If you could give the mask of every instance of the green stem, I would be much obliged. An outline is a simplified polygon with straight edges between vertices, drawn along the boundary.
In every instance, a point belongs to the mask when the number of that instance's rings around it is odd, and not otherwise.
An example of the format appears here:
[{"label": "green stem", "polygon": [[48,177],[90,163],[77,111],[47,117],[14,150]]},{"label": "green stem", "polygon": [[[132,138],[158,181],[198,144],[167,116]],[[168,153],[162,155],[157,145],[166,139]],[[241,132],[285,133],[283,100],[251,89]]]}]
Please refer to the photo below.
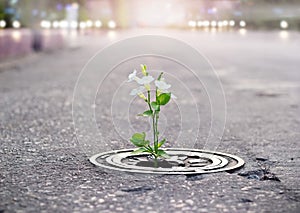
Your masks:
[{"label": "green stem", "polygon": [[[159,153],[158,152],[158,117],[159,111],[155,111],[154,115],[153,116],[153,121],[154,141],[155,154]],[[157,103],[158,92],[157,87],[155,93],[156,97],[156,101]]]},{"label": "green stem", "polygon": [[150,102],[150,91],[148,91],[148,97],[147,101],[146,101],[148,105],[150,110],[152,111],[152,108]]},{"label": "green stem", "polygon": [[157,149],[158,147],[158,139],[159,137],[158,126],[159,112],[157,112],[156,115],[155,128],[156,126],[156,137]]},{"label": "green stem", "polygon": [[152,109],[150,101],[151,101],[150,96],[150,91],[148,91],[148,97],[147,101],[149,108],[153,113],[151,117],[152,117],[152,122],[153,134],[154,142],[153,140],[154,146],[154,151],[155,155],[154,156],[156,160],[157,158],[156,153],[157,155],[157,149],[156,134],[157,128],[155,128],[155,117],[156,111]]},{"label": "green stem", "polygon": [[153,125],[154,141],[154,149],[156,155],[158,151],[158,147],[157,134],[157,123],[156,119],[157,111],[155,111],[153,117]]}]

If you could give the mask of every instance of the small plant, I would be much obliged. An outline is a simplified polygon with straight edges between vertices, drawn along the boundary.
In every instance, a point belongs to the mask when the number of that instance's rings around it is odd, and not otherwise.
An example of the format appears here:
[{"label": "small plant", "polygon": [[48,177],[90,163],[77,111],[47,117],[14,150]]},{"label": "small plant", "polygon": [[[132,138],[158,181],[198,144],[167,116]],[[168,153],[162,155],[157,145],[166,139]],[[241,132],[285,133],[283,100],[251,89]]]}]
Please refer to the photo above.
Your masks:
[{"label": "small plant", "polygon": [[[130,94],[134,96],[137,95],[145,101],[148,106],[148,110],[138,115],[152,118],[153,144],[151,147],[150,141],[146,140],[146,136],[145,132],[133,134],[130,140],[137,148],[132,154],[144,153],[142,152],[149,153],[154,157],[156,162],[158,157],[167,158],[169,157],[165,151],[161,149],[166,140],[165,138],[161,139],[159,136],[158,126],[159,114],[162,107],[169,103],[170,99],[176,97],[167,90],[172,86],[166,83],[163,77],[163,73],[162,71],[156,80],[148,74],[146,65],[141,65],[141,68],[143,76],[142,78],[137,77],[137,72],[135,69],[128,77],[128,82],[134,81],[140,85],[138,88],[132,90]],[[155,100],[151,100],[151,83],[154,81],[155,87]]]}]

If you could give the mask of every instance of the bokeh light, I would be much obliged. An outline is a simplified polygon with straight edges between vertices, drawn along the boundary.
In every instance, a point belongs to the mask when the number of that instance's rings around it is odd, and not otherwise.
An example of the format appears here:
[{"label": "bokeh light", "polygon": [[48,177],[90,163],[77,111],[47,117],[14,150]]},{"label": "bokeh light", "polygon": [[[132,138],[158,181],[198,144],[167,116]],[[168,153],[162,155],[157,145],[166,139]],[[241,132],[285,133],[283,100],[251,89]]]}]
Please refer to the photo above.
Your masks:
[{"label": "bokeh light", "polygon": [[243,20],[241,20],[239,24],[241,28],[242,26],[242,28],[245,27],[246,27],[246,22]]},{"label": "bokeh light", "polygon": [[17,20],[13,21],[12,24],[13,28],[16,28],[17,29],[21,27],[21,23]]},{"label": "bokeh light", "polygon": [[4,20],[0,20],[0,28],[5,28],[6,25],[6,21]]},{"label": "bokeh light", "polygon": [[116,22],[112,20],[111,20],[107,23],[109,24],[107,24],[110,29],[115,29],[116,27]]},{"label": "bokeh light", "polygon": [[284,20],[283,19],[280,23],[280,27],[283,29],[287,29],[288,27],[288,22]]}]

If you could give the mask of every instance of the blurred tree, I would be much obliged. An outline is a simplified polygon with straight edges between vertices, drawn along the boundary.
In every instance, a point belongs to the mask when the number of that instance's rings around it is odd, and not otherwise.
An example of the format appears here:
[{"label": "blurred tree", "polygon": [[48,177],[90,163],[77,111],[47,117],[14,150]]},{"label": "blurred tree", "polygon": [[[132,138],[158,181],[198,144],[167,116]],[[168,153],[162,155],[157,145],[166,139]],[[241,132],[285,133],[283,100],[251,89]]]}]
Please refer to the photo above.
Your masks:
[{"label": "blurred tree", "polygon": [[4,0],[0,0],[0,20],[3,20],[5,17],[5,12],[4,14],[5,10],[5,1]]},{"label": "blurred tree", "polygon": [[2,20],[2,19],[6,21],[6,27],[11,27],[13,18],[14,18],[14,14],[15,10],[12,6],[12,5],[9,4],[10,2],[6,0],[0,0],[0,20]]},{"label": "blurred tree", "polygon": [[5,19],[9,27],[11,26],[12,20],[16,19],[19,20],[24,27],[36,27],[39,25],[40,21],[44,19],[52,21],[55,20],[61,20],[65,18],[65,8],[68,4],[77,3],[80,9],[79,12],[80,17],[86,18],[88,13],[85,9],[85,5],[86,1],[84,0],[0,0],[0,20],[1,18]]}]

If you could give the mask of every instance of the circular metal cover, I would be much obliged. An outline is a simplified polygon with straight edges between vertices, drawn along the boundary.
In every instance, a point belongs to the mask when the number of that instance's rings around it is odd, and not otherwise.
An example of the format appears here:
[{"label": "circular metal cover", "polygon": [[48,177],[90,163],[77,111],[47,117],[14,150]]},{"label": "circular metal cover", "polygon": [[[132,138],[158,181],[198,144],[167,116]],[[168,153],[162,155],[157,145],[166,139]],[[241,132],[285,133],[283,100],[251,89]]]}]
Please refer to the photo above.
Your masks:
[{"label": "circular metal cover", "polygon": [[156,174],[182,174],[186,175],[191,174],[201,174],[233,170],[242,167],[244,164],[244,160],[234,155],[218,152],[195,149],[173,148],[166,148],[165,150],[170,157],[156,162],[146,153],[136,154],[131,154],[133,149],[118,150],[96,154],[89,159],[92,164],[108,169],[120,171],[137,173]]}]

